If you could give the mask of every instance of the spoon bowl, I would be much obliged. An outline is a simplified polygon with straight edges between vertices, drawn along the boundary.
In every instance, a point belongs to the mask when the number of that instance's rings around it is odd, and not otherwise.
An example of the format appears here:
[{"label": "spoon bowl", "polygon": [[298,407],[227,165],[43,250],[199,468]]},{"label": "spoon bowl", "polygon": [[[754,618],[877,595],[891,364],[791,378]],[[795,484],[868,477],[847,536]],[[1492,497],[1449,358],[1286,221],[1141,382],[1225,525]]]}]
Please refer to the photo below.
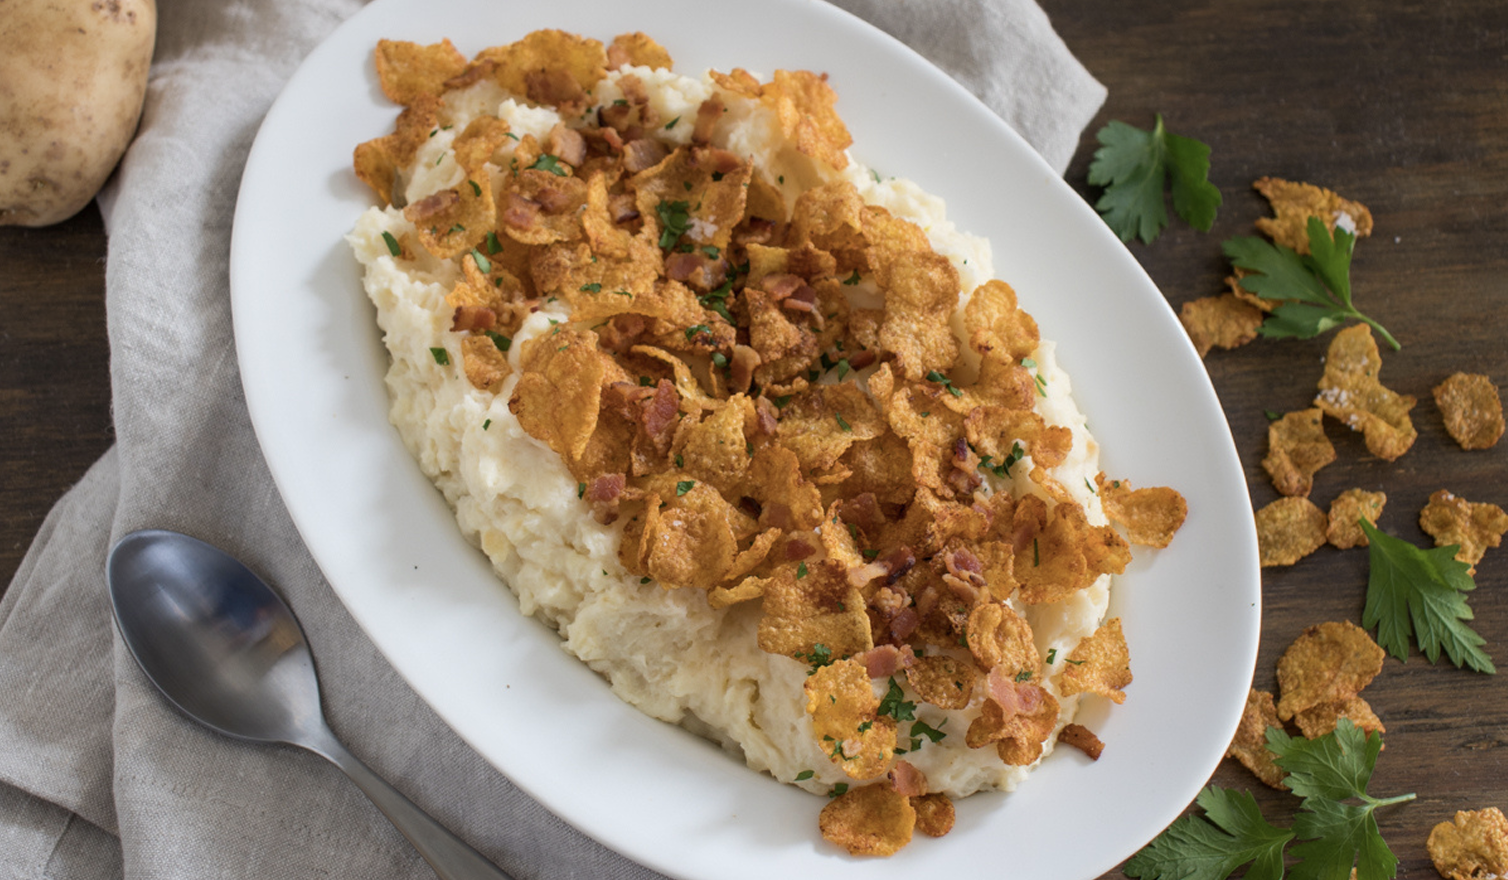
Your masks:
[{"label": "spoon bowl", "polygon": [[225,735],[260,743],[284,743],[307,749],[331,761],[351,778],[445,880],[508,880],[507,876],[351,755],[329,729],[322,713],[318,681],[310,649],[296,617],[275,591],[242,563],[210,544],[174,531],[148,530],[130,533],[114,546],[107,562],[107,581],[117,627],[126,646],[148,678],[169,701],[193,719]]}]

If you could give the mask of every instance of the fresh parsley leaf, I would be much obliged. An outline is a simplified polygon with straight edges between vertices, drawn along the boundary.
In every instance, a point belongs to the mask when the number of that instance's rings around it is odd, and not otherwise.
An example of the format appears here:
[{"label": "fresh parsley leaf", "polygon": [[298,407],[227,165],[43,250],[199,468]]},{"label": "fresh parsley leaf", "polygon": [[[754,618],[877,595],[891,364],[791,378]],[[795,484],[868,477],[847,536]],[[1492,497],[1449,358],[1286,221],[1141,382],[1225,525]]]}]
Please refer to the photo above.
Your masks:
[{"label": "fresh parsley leaf", "polygon": [[541,154],[537,160],[528,167],[531,169],[543,170],[561,177],[567,176],[567,171],[561,165],[558,157],[550,154]]},{"label": "fresh parsley leaf", "polygon": [[1205,811],[1204,817],[1190,815],[1179,819],[1125,864],[1124,872],[1128,877],[1150,880],[1223,880],[1242,865],[1251,864],[1243,876],[1248,880],[1281,880],[1284,871],[1282,854],[1285,846],[1295,836],[1293,832],[1273,826],[1265,820],[1251,794],[1208,785],[1195,800]]},{"label": "fresh parsley leaf", "polygon": [[1154,241],[1168,223],[1163,190],[1171,178],[1172,205],[1179,216],[1196,229],[1209,231],[1223,199],[1218,189],[1208,181],[1210,147],[1202,142],[1167,132],[1160,113],[1150,133],[1114,119],[1096,134],[1100,145],[1089,168],[1088,183],[1106,188],[1095,206],[1115,233],[1125,242],[1139,236],[1146,244]]},{"label": "fresh parsley leaf", "polygon": [[1304,801],[1294,820],[1293,831],[1301,842],[1294,846],[1291,854],[1303,860],[1293,867],[1294,880],[1324,880],[1347,877],[1352,866],[1356,867],[1358,880],[1388,880],[1396,875],[1397,860],[1381,837],[1374,813],[1378,807],[1414,800],[1414,793],[1379,800],[1366,792],[1382,743],[1381,735],[1369,735],[1343,717],[1333,732],[1312,740],[1290,736],[1279,728],[1267,729],[1268,746],[1279,766],[1288,771],[1285,784]]},{"label": "fresh parsley leaf", "polygon": [[686,481],[679,481],[676,485],[676,492],[677,496],[683,496],[692,490],[697,483],[693,480],[688,480]]},{"label": "fresh parsley leaf", "polygon": [[1453,558],[1459,547],[1453,545],[1425,550],[1379,531],[1364,519],[1359,521],[1369,541],[1370,570],[1362,623],[1366,628],[1377,627],[1377,643],[1398,659],[1407,659],[1411,636],[1431,663],[1437,662],[1442,649],[1457,668],[1465,665],[1478,672],[1495,674],[1495,666],[1481,647],[1486,641],[1464,622],[1474,618],[1464,595],[1476,588],[1467,564]]},{"label": "fresh parsley leaf", "polygon": [[478,270],[484,274],[490,273],[492,268],[490,260],[485,256],[476,248],[472,248],[470,252],[476,264]]},{"label": "fresh parsley leaf", "polygon": [[662,227],[659,243],[660,249],[668,249],[673,247],[678,239],[688,230],[690,223],[690,202],[682,201],[660,201],[655,210]]},{"label": "fresh parsley leaf", "polygon": [[1349,275],[1355,235],[1338,226],[1332,235],[1319,218],[1310,216],[1307,227],[1311,253],[1302,257],[1291,249],[1256,237],[1240,237],[1224,241],[1223,250],[1236,267],[1258,273],[1242,277],[1241,286],[1265,299],[1282,301],[1261,325],[1259,333],[1270,338],[1312,338],[1352,319],[1363,321],[1379,333],[1392,349],[1399,350],[1400,344],[1384,327],[1360,312],[1353,306]]},{"label": "fresh parsley leaf", "polygon": [[382,231],[382,237],[390,254],[394,257],[400,257],[402,254],[402,249],[399,243],[393,235],[387,231]]},{"label": "fresh parsley leaf", "polygon": [[898,721],[914,721],[915,702],[904,701],[904,693],[894,677],[889,678],[887,693],[882,697],[876,715],[887,715]]},{"label": "fresh parsley leaf", "polygon": [[440,347],[432,347],[429,349],[435,363],[442,366],[451,364],[447,349]]}]

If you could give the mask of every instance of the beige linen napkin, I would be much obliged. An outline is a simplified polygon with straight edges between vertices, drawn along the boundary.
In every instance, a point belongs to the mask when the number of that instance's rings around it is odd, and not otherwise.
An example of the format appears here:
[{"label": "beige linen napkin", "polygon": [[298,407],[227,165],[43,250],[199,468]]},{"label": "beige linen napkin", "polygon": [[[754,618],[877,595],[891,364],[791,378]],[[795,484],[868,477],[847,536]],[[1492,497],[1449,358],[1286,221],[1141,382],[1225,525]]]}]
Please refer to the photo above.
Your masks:
[{"label": "beige linen napkin", "polygon": [[[357,0],[159,0],[159,37],[142,127],[105,200],[110,241],[106,281],[116,445],[52,510],[0,605],[0,878],[432,877],[410,847],[335,769],[298,750],[247,745],[207,732],[168,707],[143,679],[113,632],[103,578],[104,558],[113,540],[138,527],[164,527],[193,533],[247,560],[281,590],[298,613],[316,650],[331,724],[356,754],[517,878],[654,876],[578,833],[516,789],[449,730],[388,666],[336,599],[299,540],[264,464],[245,410],[233,347],[227,273],[231,220],[243,164],[262,117],[303,56],[361,5]],[[1070,55],[1032,0],[838,0],[844,6],[916,48],[973,90],[1062,172],[1106,93]]]}]

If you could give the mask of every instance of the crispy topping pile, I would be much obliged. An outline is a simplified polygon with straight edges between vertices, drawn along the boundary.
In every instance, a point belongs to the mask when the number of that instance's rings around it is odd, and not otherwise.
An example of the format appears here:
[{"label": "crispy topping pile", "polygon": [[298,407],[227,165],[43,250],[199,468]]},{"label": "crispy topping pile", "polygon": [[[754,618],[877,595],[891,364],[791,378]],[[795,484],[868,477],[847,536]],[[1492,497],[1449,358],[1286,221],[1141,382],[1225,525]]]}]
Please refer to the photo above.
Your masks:
[{"label": "crispy topping pile", "polygon": [[[356,172],[388,203],[415,151],[436,127],[448,96],[485,78],[566,118],[543,141],[491,115],[474,118],[455,139],[453,151],[465,179],[403,208],[416,233],[388,243],[397,258],[458,259],[464,275],[448,297],[469,383],[494,394],[516,373],[508,404],[524,430],[559,454],[597,521],[622,527],[619,557],[627,572],[665,588],[702,590],[713,608],[760,601],[759,648],[810,665],[807,715],[823,751],[854,780],[880,780],[837,797],[821,815],[824,835],[855,853],[889,854],[918,830],[935,836],[951,826],[952,808],[899,753],[919,733],[900,710],[902,693],[946,709],[972,710],[966,741],[1016,765],[1033,763],[1058,725],[1059,708],[1022,607],[1067,599],[1130,561],[1128,543],[1109,525],[1098,525],[1050,473],[1070,454],[1074,436],[1034,411],[1047,383],[1034,360],[1038,329],[1007,284],[991,280],[961,299],[959,273],[919,226],[868,203],[844,179],[807,189],[787,205],[779,179],[713,142],[717,123],[738,101],[768,111],[798,152],[835,170],[845,167],[849,138],[823,75],[779,70],[768,84],[741,70],[711,76],[717,87],[691,118],[662,119],[634,72],[615,77],[624,98],[597,105],[590,96],[610,70],[626,64],[669,66],[668,53],[642,34],[620,36],[609,46],[551,30],[464,59],[450,44],[381,43],[376,58],[384,92],[405,107],[394,133],[357,147]],[[1095,692],[1120,703],[1132,674],[1119,620],[1112,620],[1068,655],[1059,695]],[[1106,512],[1140,542],[1164,547],[1185,516],[1184,500],[1170,489],[1139,489],[1099,476]],[[541,310],[553,315],[549,328],[513,345],[528,319]],[[1099,741],[1086,729],[1072,733],[1076,745],[1098,755]],[[687,143],[664,137],[678,125],[693,130]]]}]

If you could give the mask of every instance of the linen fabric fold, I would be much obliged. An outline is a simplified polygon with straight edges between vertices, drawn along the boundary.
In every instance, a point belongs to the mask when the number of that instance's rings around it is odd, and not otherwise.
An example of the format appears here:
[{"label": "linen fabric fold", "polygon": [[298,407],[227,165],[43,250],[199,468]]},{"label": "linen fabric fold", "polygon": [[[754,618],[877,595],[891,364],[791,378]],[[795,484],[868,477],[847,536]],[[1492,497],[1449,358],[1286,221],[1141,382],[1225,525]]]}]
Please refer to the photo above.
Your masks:
[{"label": "linen fabric fold", "polygon": [[[0,878],[337,877],[433,877],[411,847],[336,769],[297,749],[245,744],[205,730],[170,707],[141,675],[113,629],[104,579],[105,556],[115,539],[140,527],[186,531],[252,563],[292,605],[315,648],[330,725],[364,761],[516,878],[634,878],[659,876],[587,838],[526,796],[461,741],[393,671],[338,601],[298,538],[257,445],[240,387],[230,315],[228,268],[232,216],[243,165],[263,115],[305,55],[363,4],[355,0],[159,0],[159,30],[146,107],[137,137],[101,201],[110,235],[106,287],[116,444],[51,511],[0,603]],[[916,49],[967,87],[1018,130],[1061,174],[1106,92],[1071,55],[1033,0],[838,0],[841,5]]]}]

